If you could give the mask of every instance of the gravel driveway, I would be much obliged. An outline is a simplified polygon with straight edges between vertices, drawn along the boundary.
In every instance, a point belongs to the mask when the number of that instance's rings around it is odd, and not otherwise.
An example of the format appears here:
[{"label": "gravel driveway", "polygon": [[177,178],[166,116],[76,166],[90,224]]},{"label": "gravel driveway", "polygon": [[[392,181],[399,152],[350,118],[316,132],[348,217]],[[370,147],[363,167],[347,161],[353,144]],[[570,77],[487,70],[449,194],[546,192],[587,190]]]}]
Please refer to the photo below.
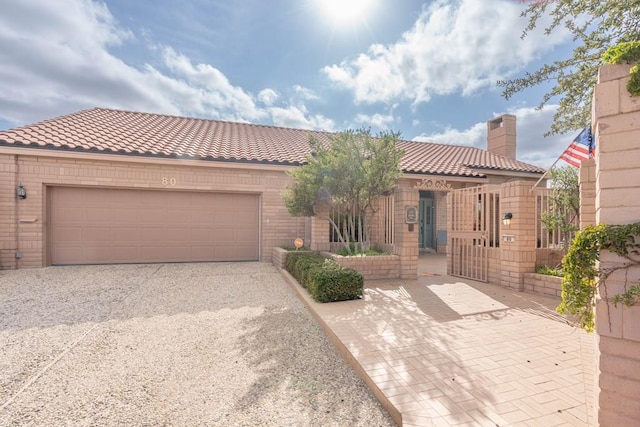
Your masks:
[{"label": "gravel driveway", "polygon": [[394,423],[368,389],[343,360],[273,266],[261,263],[205,263],[66,267],[0,272],[0,425],[257,425],[313,425],[386,426]]}]

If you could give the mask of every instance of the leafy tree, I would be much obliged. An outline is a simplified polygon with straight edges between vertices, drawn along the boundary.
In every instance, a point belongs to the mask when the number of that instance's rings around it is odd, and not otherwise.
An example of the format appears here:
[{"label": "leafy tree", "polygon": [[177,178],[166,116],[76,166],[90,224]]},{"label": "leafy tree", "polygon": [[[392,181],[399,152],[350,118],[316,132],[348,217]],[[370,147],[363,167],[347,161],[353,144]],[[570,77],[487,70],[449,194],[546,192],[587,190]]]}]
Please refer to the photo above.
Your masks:
[{"label": "leafy tree", "polygon": [[401,174],[400,163],[404,152],[396,146],[400,134],[392,132],[382,132],[372,137],[370,130],[362,129],[357,131],[350,130],[329,136],[329,144],[323,144],[312,138],[310,142],[313,152],[307,159],[307,163],[289,173],[293,181],[283,196],[284,202],[291,214],[295,216],[316,216],[316,207],[320,204],[324,204],[341,213],[341,221],[333,217],[327,217],[334,231],[349,254],[352,253],[352,242],[356,251],[368,251],[370,246],[369,220],[374,212],[372,202],[377,198],[391,191]]},{"label": "leafy tree", "polygon": [[578,170],[570,166],[564,167],[551,169],[549,172],[551,180],[551,187],[555,190],[550,197],[549,202],[549,212],[543,212],[541,220],[544,228],[548,230],[558,230],[566,244],[564,248],[565,252],[579,228],[580,214],[580,205],[579,182]]},{"label": "leafy tree", "polygon": [[522,37],[524,37],[547,15],[551,16],[551,22],[545,29],[545,34],[565,29],[571,33],[576,44],[571,57],[546,64],[536,71],[515,79],[497,82],[503,89],[503,96],[508,99],[516,93],[547,82],[553,82],[554,86],[544,97],[537,108],[541,108],[554,98],[559,97],[559,107],[554,116],[554,121],[547,135],[556,134],[583,128],[590,124],[591,106],[593,90],[597,80],[598,67],[603,63],[602,57],[608,48],[622,42],[640,40],[640,0],[532,0],[521,15],[530,19]]}]

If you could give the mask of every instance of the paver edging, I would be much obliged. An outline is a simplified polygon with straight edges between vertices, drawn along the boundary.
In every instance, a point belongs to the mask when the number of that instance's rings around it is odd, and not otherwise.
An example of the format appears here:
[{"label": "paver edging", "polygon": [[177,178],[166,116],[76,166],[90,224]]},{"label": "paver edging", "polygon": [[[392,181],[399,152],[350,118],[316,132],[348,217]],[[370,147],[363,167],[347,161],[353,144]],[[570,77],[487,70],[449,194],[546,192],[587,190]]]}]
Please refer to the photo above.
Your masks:
[{"label": "paver edging", "polygon": [[[373,380],[369,377],[364,369],[353,355],[316,311],[313,305],[320,304],[312,300],[310,295],[306,291],[286,269],[279,269],[280,273],[285,280],[294,291],[327,335],[330,340],[339,352],[354,370],[358,376],[362,379],[398,426],[402,426],[402,414],[391,402],[377,386]],[[325,304],[338,304],[342,302],[333,302]]]}]

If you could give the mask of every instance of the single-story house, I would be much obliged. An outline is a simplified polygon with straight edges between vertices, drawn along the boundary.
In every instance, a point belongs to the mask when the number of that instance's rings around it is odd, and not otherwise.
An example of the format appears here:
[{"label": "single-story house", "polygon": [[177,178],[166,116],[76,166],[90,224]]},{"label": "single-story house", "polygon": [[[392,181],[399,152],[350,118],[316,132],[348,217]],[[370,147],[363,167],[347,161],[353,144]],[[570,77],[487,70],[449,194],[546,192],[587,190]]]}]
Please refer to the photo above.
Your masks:
[{"label": "single-story house", "polygon": [[[328,134],[323,132],[99,108],[95,108],[0,132],[0,237],[0,267],[4,269],[79,264],[214,261],[271,261],[272,248],[291,244],[296,237],[311,238],[309,219],[291,217],[283,204],[281,195],[291,180],[286,172],[304,163],[310,151],[309,137],[327,140]],[[511,179],[538,179],[545,170],[515,159],[516,145],[515,116],[505,115],[488,122],[488,149],[408,141],[398,142],[405,153],[402,163],[403,175],[397,186],[414,193],[418,208],[418,249],[446,250],[446,195],[449,190],[489,183],[502,183]]]}]

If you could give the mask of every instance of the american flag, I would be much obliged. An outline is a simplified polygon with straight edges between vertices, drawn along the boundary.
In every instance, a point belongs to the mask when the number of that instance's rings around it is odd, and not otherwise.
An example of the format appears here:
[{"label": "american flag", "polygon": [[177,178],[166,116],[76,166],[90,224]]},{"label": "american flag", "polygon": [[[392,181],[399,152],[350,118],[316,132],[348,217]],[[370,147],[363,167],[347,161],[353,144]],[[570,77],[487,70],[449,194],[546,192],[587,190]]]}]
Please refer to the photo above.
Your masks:
[{"label": "american flag", "polygon": [[588,159],[593,158],[595,147],[591,127],[587,127],[580,132],[580,133],[562,154],[559,158],[576,167],[579,167],[581,162]]}]

